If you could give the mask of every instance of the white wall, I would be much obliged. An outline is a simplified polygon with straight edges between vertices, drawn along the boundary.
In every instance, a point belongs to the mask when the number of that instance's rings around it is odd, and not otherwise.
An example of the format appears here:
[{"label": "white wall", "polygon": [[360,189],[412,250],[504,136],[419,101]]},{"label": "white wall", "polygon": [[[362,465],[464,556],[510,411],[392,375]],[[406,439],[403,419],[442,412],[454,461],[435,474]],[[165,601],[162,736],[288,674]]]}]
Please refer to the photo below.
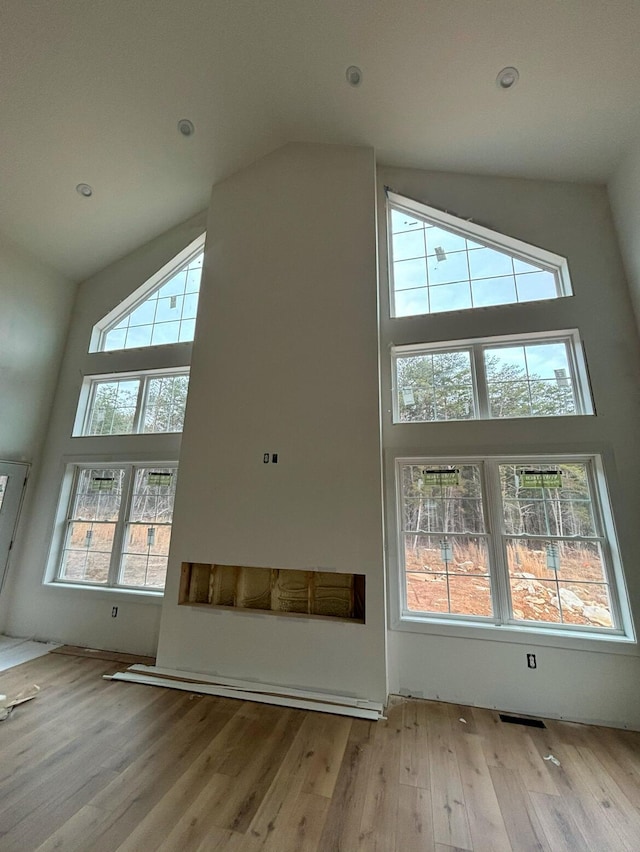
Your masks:
[{"label": "white wall", "polygon": [[618,166],[610,179],[608,186],[612,212],[617,230],[630,288],[637,321],[640,327],[640,141],[628,153]]},{"label": "white wall", "polygon": [[[400,344],[578,327],[585,346],[597,416],[576,418],[391,425],[390,358],[382,346],[383,425],[388,495],[391,500],[394,455],[494,454],[508,452],[597,452],[604,458],[636,627],[640,626],[640,550],[636,527],[640,513],[638,425],[640,414],[638,338],[605,188],[597,186],[505,179],[384,168],[379,170],[379,183],[403,194],[567,257],[575,296],[551,302],[498,307],[422,318],[388,319],[386,263],[382,258],[382,292],[383,340]],[[427,634],[398,629],[396,612],[389,613],[395,628],[389,633],[390,689],[523,712],[640,727],[640,659],[637,646],[502,633],[501,641],[487,641],[485,631],[435,627]],[[389,538],[389,583],[396,583],[397,562],[392,534]],[[379,189],[380,244],[384,246],[384,193]],[[526,669],[526,652],[537,653],[538,670]]]},{"label": "white wall", "polygon": [[[180,437],[175,435],[123,436],[91,438],[70,437],[83,376],[121,370],[183,366],[190,362],[191,344],[179,344],[145,350],[88,354],[88,348],[93,325],[134,291],[204,231],[205,216],[202,214],[167,232],[86,281],[79,287],[48,429],[39,478],[34,491],[32,504],[22,526],[20,555],[13,562],[7,593],[9,603],[5,629],[12,634],[142,654],[155,654],[160,616],[161,598],[151,598],[125,592],[43,585],[43,581],[65,465],[75,457],[130,460],[179,458]],[[113,604],[118,604],[118,618],[110,617]]]},{"label": "white wall", "polygon": [[[385,697],[385,644],[382,555],[379,423],[377,382],[375,169],[372,149],[290,144],[214,187],[208,219],[206,255],[173,529],[169,573],[161,627],[158,663],[171,667],[352,694],[379,700]],[[177,605],[180,566],[183,561],[366,573],[366,625],[230,611],[196,609]],[[264,452],[279,452],[278,465],[263,465]]]},{"label": "white wall", "polygon": [[2,416],[0,420],[0,459],[33,462],[37,455],[45,430],[76,287],[61,275],[38,261],[0,235],[0,291],[2,300],[0,314],[0,398],[2,402]]},{"label": "white wall", "polygon": [[18,570],[26,524],[39,474],[39,456],[47,425],[47,420],[56,383],[76,287],[59,273],[46,266],[0,235],[0,394],[1,406],[0,427],[0,459],[29,462],[33,465],[20,525],[12,553],[11,568],[0,599],[0,633],[5,629],[9,602],[9,577]]}]

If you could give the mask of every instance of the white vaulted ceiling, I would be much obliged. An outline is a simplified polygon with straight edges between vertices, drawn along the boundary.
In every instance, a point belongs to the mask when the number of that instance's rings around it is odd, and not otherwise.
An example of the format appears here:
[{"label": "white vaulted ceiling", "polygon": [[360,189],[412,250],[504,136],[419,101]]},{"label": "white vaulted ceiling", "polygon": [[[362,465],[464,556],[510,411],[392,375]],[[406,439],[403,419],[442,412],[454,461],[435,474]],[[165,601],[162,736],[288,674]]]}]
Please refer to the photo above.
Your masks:
[{"label": "white vaulted ceiling", "polygon": [[[640,135],[640,2],[636,0],[28,0],[2,0],[0,7],[0,230],[70,277],[79,280],[207,205],[211,184],[289,140],[374,145],[379,161],[442,170],[576,180],[605,181],[626,148]],[[511,91],[500,91],[494,83],[498,71],[509,64],[518,67],[521,79]],[[363,82],[358,89],[346,84],[345,69],[353,63],[363,69]],[[191,118],[197,133],[187,140],[177,132],[178,119]],[[74,189],[82,181],[94,187],[92,199],[81,198]]]}]

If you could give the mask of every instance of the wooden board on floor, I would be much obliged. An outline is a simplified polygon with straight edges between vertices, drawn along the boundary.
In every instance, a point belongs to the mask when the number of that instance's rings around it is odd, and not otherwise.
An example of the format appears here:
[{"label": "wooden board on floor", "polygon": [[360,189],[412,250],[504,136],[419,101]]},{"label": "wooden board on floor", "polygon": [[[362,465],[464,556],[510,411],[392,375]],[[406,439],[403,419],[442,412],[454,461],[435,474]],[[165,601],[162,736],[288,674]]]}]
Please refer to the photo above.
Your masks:
[{"label": "wooden board on floor", "polygon": [[68,645],[63,645],[50,652],[57,654],[92,658],[116,662],[128,665],[140,664],[147,665],[155,665],[155,658],[150,656],[134,655],[122,652],[106,650],[85,648],[80,646]]}]

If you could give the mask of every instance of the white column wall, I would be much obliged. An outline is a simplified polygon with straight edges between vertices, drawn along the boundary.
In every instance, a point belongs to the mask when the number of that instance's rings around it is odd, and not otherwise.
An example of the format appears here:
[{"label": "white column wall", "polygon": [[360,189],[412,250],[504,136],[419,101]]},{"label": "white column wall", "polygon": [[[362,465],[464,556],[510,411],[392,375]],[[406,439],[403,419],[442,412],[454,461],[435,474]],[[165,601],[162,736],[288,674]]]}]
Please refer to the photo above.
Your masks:
[{"label": "white column wall", "polygon": [[609,180],[608,187],[611,206],[629,283],[637,323],[640,328],[640,142],[638,142],[620,163]]},{"label": "white column wall", "polygon": [[[169,573],[160,634],[159,665],[350,694],[380,700],[386,695],[376,309],[375,165],[372,149],[292,144],[281,149],[213,188],[207,227],[208,238],[173,529]],[[180,564],[185,561],[300,569],[318,569],[366,574],[366,625],[234,611],[206,610],[177,605]],[[279,453],[279,464],[263,464],[264,452]]]}]

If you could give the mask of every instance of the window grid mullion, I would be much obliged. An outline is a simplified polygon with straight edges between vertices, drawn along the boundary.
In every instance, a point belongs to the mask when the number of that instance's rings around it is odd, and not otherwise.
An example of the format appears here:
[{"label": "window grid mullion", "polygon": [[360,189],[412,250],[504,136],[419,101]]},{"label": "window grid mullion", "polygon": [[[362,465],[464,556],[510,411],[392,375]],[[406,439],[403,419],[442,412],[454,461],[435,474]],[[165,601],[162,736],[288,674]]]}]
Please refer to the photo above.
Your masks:
[{"label": "window grid mullion", "polygon": [[475,403],[476,415],[479,419],[490,419],[488,388],[484,358],[484,347],[479,344],[474,344],[472,348],[476,397]]},{"label": "window grid mullion", "polygon": [[[601,500],[601,490],[597,472],[593,460],[588,460],[587,465],[587,479],[591,495],[592,515],[597,533],[601,536],[600,545],[603,561],[604,573],[609,593],[609,599],[611,607],[612,625],[614,629],[621,629],[623,625],[623,617],[617,578],[614,569],[614,565],[609,536],[605,535],[607,528]],[[606,497],[606,484],[603,480],[602,485],[603,492]]]},{"label": "window grid mullion", "polygon": [[[97,381],[91,381],[90,389],[87,402],[81,434],[84,435],[91,435],[90,428],[93,417],[98,383]],[[74,491],[75,489],[75,482],[74,484]]]},{"label": "window grid mullion", "polygon": [[491,533],[490,540],[492,594],[494,605],[494,615],[496,623],[500,624],[507,623],[512,617],[511,597],[508,576],[508,566],[502,533],[503,529],[502,504],[499,474],[499,463],[493,460],[486,460],[483,465],[485,474],[486,491],[487,525]]},{"label": "window grid mullion", "polygon": [[141,425],[144,414],[148,392],[148,376],[141,376],[139,380],[139,386],[136,404],[136,410],[134,416],[132,427],[132,434],[139,434],[141,431]]},{"label": "window grid mullion", "polygon": [[115,586],[119,585],[119,580],[126,528],[130,510],[132,496],[134,477],[134,465],[130,465],[120,468],[125,470],[125,474],[123,482],[122,495],[114,536],[108,579],[108,585]]},{"label": "window grid mullion", "polygon": [[395,502],[396,508],[397,551],[398,555],[397,563],[398,569],[398,585],[400,592],[400,608],[401,614],[408,611],[407,588],[406,549],[405,547],[404,522],[405,505],[404,490],[402,486],[402,464],[400,460],[396,460],[395,482],[396,492],[396,498]]}]

